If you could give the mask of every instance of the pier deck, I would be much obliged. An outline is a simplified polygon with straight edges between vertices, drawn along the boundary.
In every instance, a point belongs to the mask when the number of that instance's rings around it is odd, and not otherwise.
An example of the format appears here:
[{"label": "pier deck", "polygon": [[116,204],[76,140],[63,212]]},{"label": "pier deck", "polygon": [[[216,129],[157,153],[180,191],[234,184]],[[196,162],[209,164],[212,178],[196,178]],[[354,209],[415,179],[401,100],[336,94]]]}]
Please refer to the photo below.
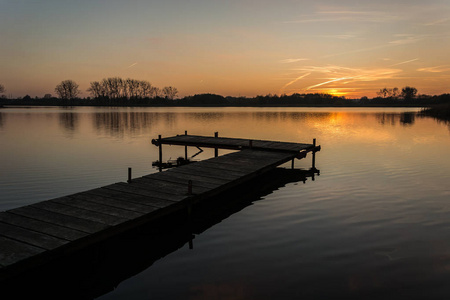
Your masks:
[{"label": "pier deck", "polygon": [[161,149],[162,144],[233,149],[240,149],[240,151],[129,180],[78,193],[6,211],[0,213],[0,280],[17,274],[30,268],[49,262],[59,256],[73,252],[164,216],[184,210],[189,211],[196,202],[208,200],[229,189],[237,186],[295,158],[302,158],[309,152],[319,151],[321,147],[310,144],[303,144],[262,141],[252,141],[240,139],[212,138],[186,135],[156,140]]}]

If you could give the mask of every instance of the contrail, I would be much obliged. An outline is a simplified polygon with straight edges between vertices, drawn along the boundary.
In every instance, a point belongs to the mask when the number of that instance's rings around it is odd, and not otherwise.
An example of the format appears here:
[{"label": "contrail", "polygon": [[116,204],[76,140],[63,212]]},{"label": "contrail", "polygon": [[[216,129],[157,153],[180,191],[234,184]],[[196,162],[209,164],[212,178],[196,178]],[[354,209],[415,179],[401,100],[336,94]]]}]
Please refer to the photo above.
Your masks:
[{"label": "contrail", "polygon": [[406,61],[394,64],[389,66],[390,67],[399,65],[408,63],[419,60],[419,58],[414,58],[416,59],[413,59]]},{"label": "contrail", "polygon": [[282,89],[284,89],[290,85],[303,78],[310,75],[312,73],[309,73],[302,75],[291,81],[282,87]]},{"label": "contrail", "polygon": [[128,68],[130,68],[138,64],[137,63],[136,61],[135,63],[134,63],[127,67]]}]

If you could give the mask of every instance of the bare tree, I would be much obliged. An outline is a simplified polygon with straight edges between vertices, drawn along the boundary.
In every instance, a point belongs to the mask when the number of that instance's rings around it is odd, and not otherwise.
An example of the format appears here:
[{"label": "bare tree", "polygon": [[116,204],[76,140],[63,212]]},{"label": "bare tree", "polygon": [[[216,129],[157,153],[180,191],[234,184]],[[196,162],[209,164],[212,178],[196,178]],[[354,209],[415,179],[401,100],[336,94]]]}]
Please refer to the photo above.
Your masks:
[{"label": "bare tree", "polygon": [[163,95],[167,98],[173,100],[176,96],[178,94],[178,90],[175,88],[171,86],[167,87],[164,87],[162,90]]},{"label": "bare tree", "polygon": [[77,83],[72,80],[67,80],[63,81],[55,87],[55,91],[60,98],[63,99],[73,99],[77,97],[80,93],[79,87]]},{"label": "bare tree", "polygon": [[2,84],[0,84],[0,94],[2,94],[6,91],[4,85]]},{"label": "bare tree", "polygon": [[416,88],[407,86],[403,88],[402,89],[402,94],[401,92],[402,97],[406,100],[410,100],[416,97],[418,90]]}]

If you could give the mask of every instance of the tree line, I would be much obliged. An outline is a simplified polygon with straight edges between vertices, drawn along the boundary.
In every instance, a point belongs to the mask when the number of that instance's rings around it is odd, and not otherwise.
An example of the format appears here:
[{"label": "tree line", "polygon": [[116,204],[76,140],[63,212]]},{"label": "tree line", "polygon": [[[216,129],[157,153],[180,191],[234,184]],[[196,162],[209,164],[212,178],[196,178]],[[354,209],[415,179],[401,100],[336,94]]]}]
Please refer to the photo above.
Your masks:
[{"label": "tree line", "polygon": [[[118,77],[109,77],[99,81],[90,82],[90,86],[87,90],[94,99],[133,99],[156,98],[163,98],[172,100],[178,95],[178,90],[172,86],[164,87],[163,89],[153,86],[150,82],[143,80],[138,80],[129,78],[125,79]],[[69,100],[76,99],[81,93],[79,86],[74,80],[64,80],[55,87],[55,91],[60,99]]]},{"label": "tree line", "polygon": [[[41,99],[37,98],[33,99],[28,95],[20,99],[8,99],[2,97],[0,104],[44,105],[71,106],[77,105],[82,106],[242,106],[297,106],[301,107],[312,106],[330,107],[341,106],[351,107],[366,106],[419,106],[423,107],[440,104],[450,103],[450,94],[445,94],[434,96],[418,94],[418,89],[408,86],[401,89],[396,88],[384,88],[379,90],[376,97],[370,99],[366,97],[351,100],[325,93],[308,93],[304,94],[296,93],[289,95],[284,94],[280,95],[267,94],[254,97],[226,97],[214,94],[199,94],[174,100],[178,93],[177,89],[169,86],[162,89],[157,88],[145,80],[125,79],[118,77],[111,77],[98,81],[93,81],[87,90],[91,97],[79,98],[81,92],[77,83],[72,80],[64,80],[55,87],[55,91],[59,99],[47,94]],[[4,86],[0,84],[0,96],[5,90]]]}]

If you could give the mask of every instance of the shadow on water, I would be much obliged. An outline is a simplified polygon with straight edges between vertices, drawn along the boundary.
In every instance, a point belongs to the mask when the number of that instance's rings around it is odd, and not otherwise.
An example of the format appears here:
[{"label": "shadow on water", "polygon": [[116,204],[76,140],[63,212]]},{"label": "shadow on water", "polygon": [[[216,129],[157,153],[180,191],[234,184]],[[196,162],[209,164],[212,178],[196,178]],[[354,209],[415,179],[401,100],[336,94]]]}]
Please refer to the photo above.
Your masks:
[{"label": "shadow on water", "polygon": [[58,259],[53,263],[0,283],[1,294],[8,299],[25,299],[29,298],[56,299],[93,299],[101,296],[113,290],[123,281],[143,271],[148,268],[159,259],[185,246],[194,249],[194,237],[250,205],[289,183],[303,181],[305,184],[308,178],[314,179],[319,173],[317,169],[306,170],[277,168],[242,186],[237,187],[207,203],[195,206],[190,218],[185,211],[132,230],[121,235],[70,255]]}]

